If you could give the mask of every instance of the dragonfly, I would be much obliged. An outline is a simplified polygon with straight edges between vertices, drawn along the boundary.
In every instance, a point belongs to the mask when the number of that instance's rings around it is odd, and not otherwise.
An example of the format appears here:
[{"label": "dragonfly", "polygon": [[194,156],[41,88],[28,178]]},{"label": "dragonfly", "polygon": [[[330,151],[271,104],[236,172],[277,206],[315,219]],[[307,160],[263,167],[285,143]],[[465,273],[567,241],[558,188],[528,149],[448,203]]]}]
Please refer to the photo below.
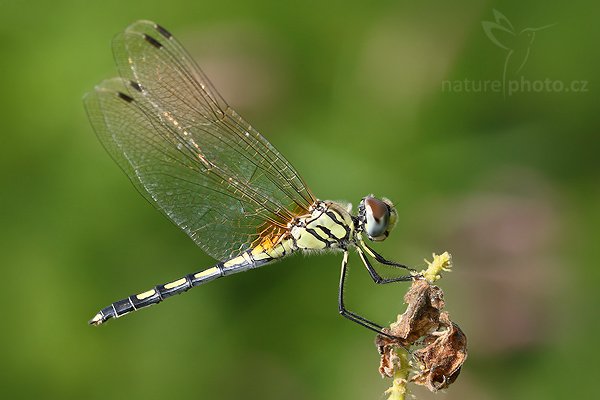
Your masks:
[{"label": "dragonfly", "polygon": [[[364,235],[372,242],[384,241],[397,222],[397,211],[390,200],[369,195],[361,199],[356,216],[352,214],[351,206],[338,202],[317,199],[291,164],[275,147],[228,105],[190,55],[168,30],[153,22],[142,20],[133,23],[113,39],[112,45],[119,76],[102,82],[84,96],[84,104],[90,121],[101,143],[140,193],[163,214],[181,229],[205,252],[219,262],[210,267],[117,301],[102,309],[88,322],[98,326],[109,320],[158,303],[170,297],[219,278],[267,265],[297,252],[332,250],[343,253],[337,306],[341,315],[380,334],[383,327],[345,308],[344,287],[348,268],[349,250],[355,249],[373,281],[380,284],[419,279],[414,270],[402,264],[387,260],[366,244]],[[407,275],[390,278],[383,278],[373,266],[371,261],[411,271]]]}]

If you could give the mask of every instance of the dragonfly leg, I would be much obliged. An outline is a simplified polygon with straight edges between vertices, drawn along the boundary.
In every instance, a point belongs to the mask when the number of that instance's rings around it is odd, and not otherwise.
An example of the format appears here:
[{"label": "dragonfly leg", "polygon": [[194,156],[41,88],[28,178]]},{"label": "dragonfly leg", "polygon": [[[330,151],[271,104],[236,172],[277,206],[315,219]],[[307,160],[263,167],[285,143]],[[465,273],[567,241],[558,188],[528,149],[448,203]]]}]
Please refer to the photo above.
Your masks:
[{"label": "dragonfly leg", "polygon": [[344,303],[344,287],[347,273],[348,255],[348,251],[345,251],[342,262],[339,288],[338,305],[340,314],[346,318],[364,327],[384,336],[395,339],[395,337],[383,331],[383,327],[357,314],[346,309]]},{"label": "dragonfly leg", "polygon": [[[411,281],[417,278],[418,276],[409,275],[391,278],[383,278],[373,267],[366,256],[363,250],[359,247],[357,247],[358,252],[361,259],[363,263],[367,269],[371,277],[375,283],[380,284],[386,284],[395,282],[406,281]],[[408,268],[403,266],[404,268]]]},{"label": "dragonfly leg", "polygon": [[362,250],[372,257],[378,262],[382,264],[394,267],[401,268],[405,269],[412,272],[417,272],[414,269],[402,264],[392,261],[386,259],[370,247],[364,242],[360,236],[358,238],[359,244],[357,247],[360,250]]}]

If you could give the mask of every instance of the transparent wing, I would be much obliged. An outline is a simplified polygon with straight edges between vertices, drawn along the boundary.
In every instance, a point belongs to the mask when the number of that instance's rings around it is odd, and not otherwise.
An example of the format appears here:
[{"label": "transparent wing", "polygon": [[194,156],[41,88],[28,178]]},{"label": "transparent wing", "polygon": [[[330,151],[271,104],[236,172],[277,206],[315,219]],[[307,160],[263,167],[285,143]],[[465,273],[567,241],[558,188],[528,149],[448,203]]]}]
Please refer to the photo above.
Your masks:
[{"label": "transparent wing", "polygon": [[140,193],[183,230],[206,252],[217,259],[224,260],[244,251],[263,236],[281,233],[294,217],[306,213],[315,199],[293,167],[272,145],[229,107],[178,42],[165,30],[152,22],[138,21],[114,39],[113,48],[121,77],[105,81],[85,97],[86,109],[99,138],[108,151],[130,178]]}]

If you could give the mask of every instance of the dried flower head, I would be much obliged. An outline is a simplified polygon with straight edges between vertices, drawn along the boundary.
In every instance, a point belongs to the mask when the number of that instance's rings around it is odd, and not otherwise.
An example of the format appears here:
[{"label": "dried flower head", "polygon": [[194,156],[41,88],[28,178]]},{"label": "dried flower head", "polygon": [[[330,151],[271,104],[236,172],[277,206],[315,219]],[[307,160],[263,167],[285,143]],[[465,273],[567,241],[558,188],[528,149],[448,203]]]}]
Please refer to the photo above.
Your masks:
[{"label": "dried flower head", "polygon": [[442,310],[445,306],[443,291],[431,283],[441,278],[440,271],[449,271],[452,265],[450,254],[446,252],[439,256],[433,255],[433,261],[429,263],[427,270],[421,272],[422,279],[414,280],[409,290],[403,298],[408,307],[384,332],[391,336],[377,335],[376,342],[381,358],[379,370],[382,376],[394,378],[393,385],[387,392],[389,400],[402,400],[407,392],[406,385],[409,381],[424,386],[434,392],[447,387],[455,381],[467,356],[467,338],[456,324],[451,321],[448,313]]}]

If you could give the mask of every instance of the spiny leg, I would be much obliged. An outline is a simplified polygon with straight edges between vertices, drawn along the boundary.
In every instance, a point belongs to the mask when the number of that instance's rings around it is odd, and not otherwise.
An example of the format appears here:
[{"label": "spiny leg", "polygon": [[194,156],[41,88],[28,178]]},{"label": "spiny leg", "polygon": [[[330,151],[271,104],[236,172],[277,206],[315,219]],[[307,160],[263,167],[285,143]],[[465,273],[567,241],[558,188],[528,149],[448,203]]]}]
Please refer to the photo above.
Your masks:
[{"label": "spiny leg", "polygon": [[417,276],[410,275],[391,278],[383,278],[373,267],[370,263],[363,250],[359,247],[356,248],[362,261],[369,273],[374,282],[378,284],[386,284],[395,282],[406,281],[411,281],[419,277]]},{"label": "spiny leg", "polygon": [[412,272],[417,272],[414,269],[402,264],[392,261],[386,259],[367,245],[361,238],[358,248],[360,254],[360,250],[363,250],[372,257],[378,262],[382,264],[394,267],[401,268],[405,269]]},{"label": "spiny leg", "polygon": [[394,336],[388,334],[382,331],[383,327],[357,314],[346,309],[344,303],[344,286],[347,272],[348,256],[348,251],[346,250],[343,257],[341,269],[341,273],[339,287],[338,305],[340,314],[346,318],[364,327],[384,336],[394,339]]}]

